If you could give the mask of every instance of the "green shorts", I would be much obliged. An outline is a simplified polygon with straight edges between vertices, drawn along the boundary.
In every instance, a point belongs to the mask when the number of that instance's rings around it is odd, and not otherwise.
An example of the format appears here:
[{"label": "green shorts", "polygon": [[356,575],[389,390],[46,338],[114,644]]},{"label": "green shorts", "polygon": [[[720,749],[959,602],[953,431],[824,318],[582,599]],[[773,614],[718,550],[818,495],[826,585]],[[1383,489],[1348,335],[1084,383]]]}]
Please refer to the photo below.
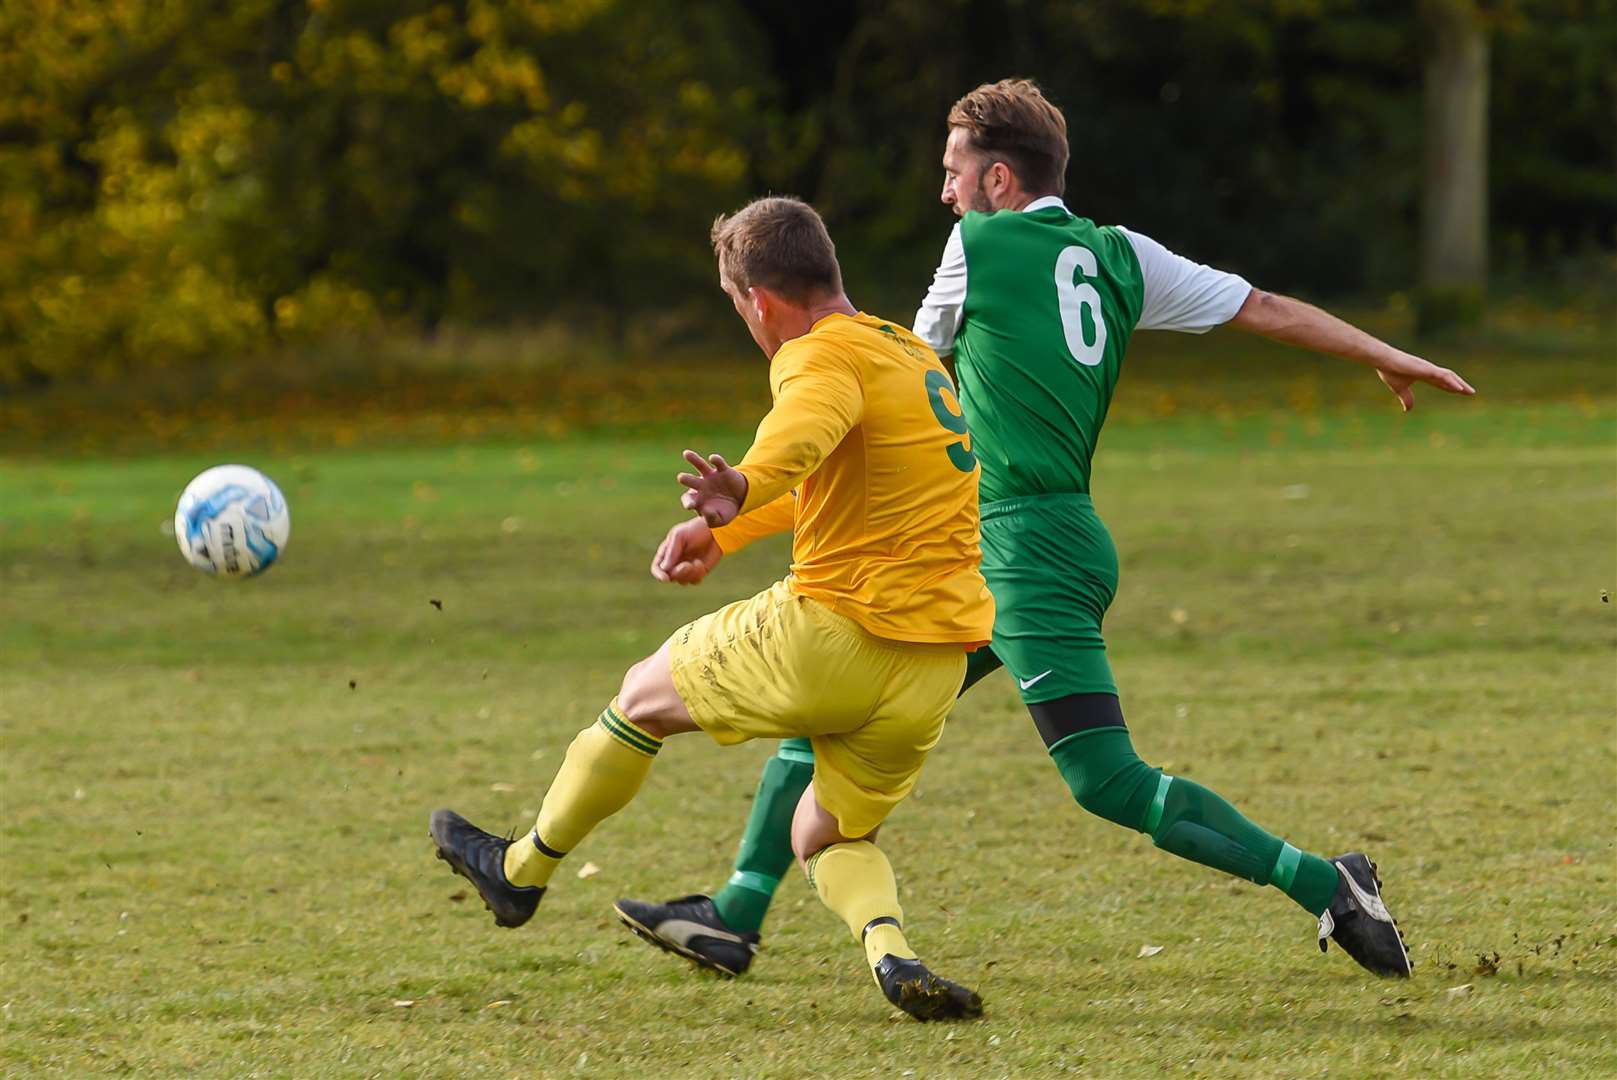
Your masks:
[{"label": "green shorts", "polygon": [[1102,620],[1117,587],[1118,569],[1115,545],[1087,495],[1063,494],[1024,497],[985,503],[981,506],[982,571],[997,605],[991,648],[970,655],[966,687],[1003,664],[1015,679],[1023,699],[1028,705],[1082,693],[1117,693],[1101,632]]}]

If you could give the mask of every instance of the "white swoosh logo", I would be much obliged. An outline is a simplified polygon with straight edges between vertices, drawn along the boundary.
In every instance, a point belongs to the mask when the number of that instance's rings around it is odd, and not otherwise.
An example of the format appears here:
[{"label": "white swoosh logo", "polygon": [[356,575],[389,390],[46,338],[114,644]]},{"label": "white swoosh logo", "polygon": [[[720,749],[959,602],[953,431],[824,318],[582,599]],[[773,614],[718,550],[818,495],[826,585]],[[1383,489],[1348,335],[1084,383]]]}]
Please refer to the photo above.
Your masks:
[{"label": "white swoosh logo", "polygon": [[1363,889],[1350,873],[1343,869],[1341,873],[1359,906],[1371,917],[1382,922],[1392,923],[1393,921],[1383,901],[1380,897]]},{"label": "white swoosh logo", "polygon": [[663,921],[655,926],[655,931],[658,935],[683,947],[689,947],[689,943],[694,937],[701,936],[723,941],[728,941],[739,945],[745,943],[741,937],[723,930],[691,921],[676,918]]},{"label": "white swoosh logo", "polygon": [[1018,679],[1019,687],[1024,690],[1029,688],[1051,674],[1053,669],[1051,669],[1027,679]]}]

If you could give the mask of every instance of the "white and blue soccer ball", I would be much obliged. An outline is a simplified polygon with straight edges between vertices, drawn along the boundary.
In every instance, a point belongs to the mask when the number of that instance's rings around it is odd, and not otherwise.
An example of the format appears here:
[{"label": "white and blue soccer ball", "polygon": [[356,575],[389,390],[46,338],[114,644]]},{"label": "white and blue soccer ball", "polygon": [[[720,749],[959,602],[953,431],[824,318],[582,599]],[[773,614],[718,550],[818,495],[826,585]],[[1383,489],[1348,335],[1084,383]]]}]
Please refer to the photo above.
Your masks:
[{"label": "white and blue soccer ball", "polygon": [[241,579],[258,575],[274,563],[284,550],[291,529],[288,505],[278,487],[266,476],[252,467],[230,464],[207,469],[189,483],[180,497],[174,523],[175,535],[183,555],[192,565],[221,577]]}]

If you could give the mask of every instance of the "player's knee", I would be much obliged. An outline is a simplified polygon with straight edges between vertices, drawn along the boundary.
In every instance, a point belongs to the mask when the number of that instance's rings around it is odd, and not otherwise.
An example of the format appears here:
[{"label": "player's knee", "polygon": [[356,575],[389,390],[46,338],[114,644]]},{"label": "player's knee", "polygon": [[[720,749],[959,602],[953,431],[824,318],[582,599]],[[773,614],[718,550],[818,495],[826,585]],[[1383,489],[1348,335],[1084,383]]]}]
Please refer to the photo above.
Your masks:
[{"label": "player's knee", "polygon": [[1112,796],[1107,790],[1105,785],[1085,785],[1072,790],[1075,800],[1081,808],[1090,813],[1117,824],[1135,827],[1137,823],[1126,820],[1126,807],[1123,801]]},{"label": "player's knee", "polygon": [[809,872],[809,862],[820,852],[831,845],[832,841],[823,835],[817,834],[814,830],[800,827],[797,820],[794,820],[791,835],[792,851],[799,869],[807,876]]},{"label": "player's knee", "polygon": [[1124,827],[1139,830],[1158,774],[1130,749],[1117,748],[1110,754],[1079,762],[1056,760],[1075,802],[1085,811]]},{"label": "player's knee", "polygon": [[791,822],[790,835],[792,850],[800,869],[807,873],[807,865],[810,859],[838,839],[834,823],[826,820],[829,816],[815,803],[811,787],[806,789]]},{"label": "player's knee", "polygon": [[1083,694],[1028,706],[1057,767],[1077,803],[1087,812],[1128,828],[1140,830],[1160,773],[1141,760],[1134,749],[1115,694]]},{"label": "player's knee", "polygon": [[807,874],[809,861],[826,848],[855,840],[874,840],[878,830],[873,829],[860,838],[844,835],[837,817],[818,803],[812,784],[804,790],[792,821],[791,832],[792,849],[800,868]]},{"label": "player's knee", "polygon": [[819,850],[823,850],[823,846],[815,850],[808,850],[802,845],[798,843],[798,839],[794,832],[792,842],[794,859],[799,870],[807,876],[809,862]]},{"label": "player's knee", "polygon": [[650,658],[635,663],[625,672],[616,697],[618,710],[628,719],[637,723],[643,723],[650,719],[650,709],[651,696],[647,682],[645,667]]},{"label": "player's knee", "polygon": [[628,720],[655,736],[660,737],[692,729],[690,715],[672,682],[668,669],[666,652],[660,651],[631,666],[623,677],[617,697],[617,710]]}]

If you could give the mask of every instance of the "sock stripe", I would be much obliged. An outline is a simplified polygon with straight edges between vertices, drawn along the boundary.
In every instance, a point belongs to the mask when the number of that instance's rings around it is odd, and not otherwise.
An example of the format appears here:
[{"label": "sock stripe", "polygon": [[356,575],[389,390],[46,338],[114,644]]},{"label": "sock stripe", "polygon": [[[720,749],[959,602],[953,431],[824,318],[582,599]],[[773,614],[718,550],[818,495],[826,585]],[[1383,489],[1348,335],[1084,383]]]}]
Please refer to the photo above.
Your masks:
[{"label": "sock stripe", "polygon": [[1301,861],[1301,851],[1289,843],[1284,843],[1270,876],[1270,882],[1288,893],[1292,887]]},{"label": "sock stripe", "polygon": [[815,876],[815,870],[820,859],[829,847],[820,850],[805,861],[804,866],[805,876],[810,887],[817,888]]},{"label": "sock stripe", "polygon": [[727,881],[727,885],[745,889],[762,894],[768,897],[772,897],[780,882],[779,878],[752,871],[747,871],[737,869]]},{"label": "sock stripe", "polygon": [[559,860],[565,857],[566,853],[556,850],[545,843],[541,838],[536,826],[531,833],[530,839],[540,853],[550,858]]},{"label": "sock stripe", "polygon": [[630,749],[653,758],[659,750],[662,741],[651,736],[618,715],[609,706],[600,716],[598,721],[607,732]]},{"label": "sock stripe", "polygon": [[890,916],[882,916],[871,920],[870,922],[866,924],[861,933],[861,940],[868,936],[871,930],[877,926],[890,925],[902,931],[902,927],[898,919]]},{"label": "sock stripe", "polygon": [[1163,815],[1168,791],[1174,778],[1165,772],[1160,775],[1158,784],[1146,817],[1142,831],[1154,837]]},{"label": "sock stripe", "polygon": [[653,735],[643,728],[616,711],[613,706],[609,705],[606,710],[611,713],[615,721],[627,732],[635,736],[641,741],[649,745],[654,751],[659,750],[663,744],[663,739]]}]

